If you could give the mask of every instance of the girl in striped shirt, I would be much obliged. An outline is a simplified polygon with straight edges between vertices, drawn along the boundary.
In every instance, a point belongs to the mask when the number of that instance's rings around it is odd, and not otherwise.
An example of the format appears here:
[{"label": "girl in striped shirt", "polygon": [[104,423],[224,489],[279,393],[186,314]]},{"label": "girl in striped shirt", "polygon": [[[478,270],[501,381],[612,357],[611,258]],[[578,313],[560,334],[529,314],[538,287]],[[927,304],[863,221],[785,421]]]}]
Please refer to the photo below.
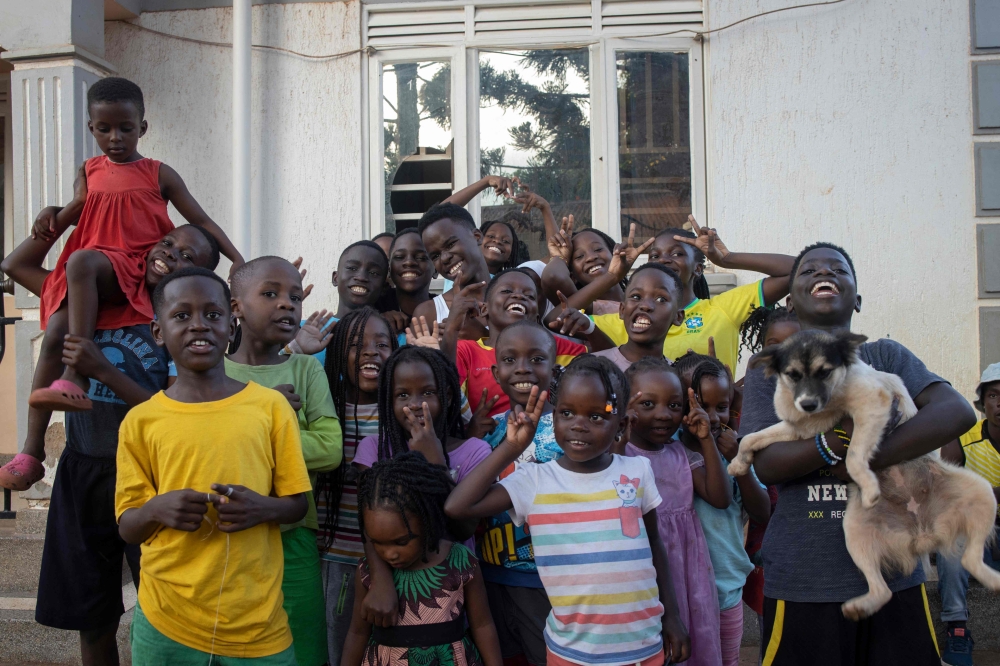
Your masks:
[{"label": "girl in striped shirt", "polygon": [[526,409],[508,415],[506,437],[490,456],[466,477],[451,494],[444,509],[454,519],[491,516],[509,510],[515,524],[529,527],[538,572],[553,608],[546,621],[547,664],[656,665],[687,660],[691,650],[687,630],[680,622],[667,559],[654,510],[661,501],[648,459],[611,454],[612,444],[626,436],[629,384],[623,372],[610,361],[587,353],[573,360],[557,382],[553,403],[553,430],[565,456],[543,464],[525,464],[496,484],[498,474],[515,460],[531,442],[548,393],[533,387]]}]

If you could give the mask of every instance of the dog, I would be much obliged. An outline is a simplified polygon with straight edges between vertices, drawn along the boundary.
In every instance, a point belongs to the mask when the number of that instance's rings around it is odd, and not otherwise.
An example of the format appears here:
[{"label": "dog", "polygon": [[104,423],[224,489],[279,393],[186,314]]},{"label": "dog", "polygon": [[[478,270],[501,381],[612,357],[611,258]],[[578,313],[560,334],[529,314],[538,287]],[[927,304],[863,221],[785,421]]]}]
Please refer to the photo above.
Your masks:
[{"label": "dog", "polygon": [[997,504],[992,488],[984,478],[968,470],[941,460],[937,451],[875,473],[869,467],[885,431],[894,427],[895,415],[901,424],[918,412],[899,376],[878,371],[857,359],[857,349],[868,338],[845,330],[834,334],[807,329],[779,344],[767,347],[752,359],[748,367],[764,366],[766,376],[778,376],[774,405],[781,422],[743,438],[728,471],[733,477],[747,473],[755,453],[775,442],[813,439],[818,433],[829,433],[846,416],[853,418],[854,430],[844,462],[852,480],[843,523],[848,552],[868,583],[869,592],[844,603],[841,610],[848,619],[859,620],[874,614],[890,600],[892,594],[883,577],[883,569],[910,574],[923,554],[937,551],[955,557],[965,542],[961,563],[968,572],[991,591],[1000,591],[1000,574],[983,563],[984,545],[992,540]]}]

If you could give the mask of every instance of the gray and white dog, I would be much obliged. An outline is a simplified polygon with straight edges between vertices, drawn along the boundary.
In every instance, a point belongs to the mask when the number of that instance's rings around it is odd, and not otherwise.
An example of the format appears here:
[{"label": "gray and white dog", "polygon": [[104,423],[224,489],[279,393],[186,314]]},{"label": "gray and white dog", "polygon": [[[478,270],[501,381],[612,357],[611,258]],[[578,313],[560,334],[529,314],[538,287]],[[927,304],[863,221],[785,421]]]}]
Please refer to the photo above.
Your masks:
[{"label": "gray and white dog", "polygon": [[953,556],[965,545],[962,566],[988,589],[1000,592],[1000,574],[984,564],[982,551],[992,537],[997,504],[992,488],[984,478],[968,470],[941,460],[937,451],[875,473],[869,465],[897,409],[902,423],[918,412],[899,376],[875,370],[857,358],[857,350],[867,337],[846,331],[833,334],[807,329],[779,344],[763,349],[751,362],[751,367],[764,366],[766,376],[778,376],[774,402],[780,423],[742,438],[737,455],[727,469],[734,476],[747,473],[755,453],[775,442],[810,439],[821,433],[829,433],[846,416],[853,418],[854,430],[844,463],[852,479],[843,524],[848,551],[869,585],[869,592],[842,604],[843,615],[855,621],[872,615],[889,601],[891,594],[882,571],[912,572],[922,554],[938,551]]}]

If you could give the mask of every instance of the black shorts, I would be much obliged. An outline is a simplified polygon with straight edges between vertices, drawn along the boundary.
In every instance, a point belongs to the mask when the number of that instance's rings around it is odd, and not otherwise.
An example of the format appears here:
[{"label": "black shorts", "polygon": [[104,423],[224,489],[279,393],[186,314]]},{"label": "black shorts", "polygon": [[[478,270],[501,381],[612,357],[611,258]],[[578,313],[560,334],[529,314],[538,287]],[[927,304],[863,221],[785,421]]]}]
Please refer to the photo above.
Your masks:
[{"label": "black shorts", "polygon": [[873,616],[859,622],[846,619],[840,609],[841,603],[812,603],[788,602],[764,597],[763,666],[926,666],[940,666],[941,660],[925,590],[923,584],[893,594],[889,602]]},{"label": "black shorts", "polygon": [[90,457],[66,449],[60,458],[52,490],[38,588],[35,617],[39,624],[66,630],[86,631],[102,629],[121,618],[124,612],[122,593],[122,564],[124,555],[132,572],[134,584],[138,587],[140,550],[138,545],[127,545],[120,537],[114,509],[116,478],[116,460]]},{"label": "black shorts", "polygon": [[544,666],[546,662],[546,645],[543,635],[546,619],[552,609],[544,588],[517,587],[486,581],[486,587],[489,606],[494,620],[501,648],[502,656],[505,660],[521,655],[533,666]]}]

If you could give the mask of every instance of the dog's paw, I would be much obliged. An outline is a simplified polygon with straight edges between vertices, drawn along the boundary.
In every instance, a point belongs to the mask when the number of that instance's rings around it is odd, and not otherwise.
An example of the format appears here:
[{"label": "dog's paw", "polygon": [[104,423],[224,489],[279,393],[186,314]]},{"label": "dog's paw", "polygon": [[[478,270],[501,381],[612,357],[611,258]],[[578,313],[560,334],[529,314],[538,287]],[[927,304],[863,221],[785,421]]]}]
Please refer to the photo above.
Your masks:
[{"label": "dog's paw", "polygon": [[869,491],[862,491],[862,504],[865,509],[870,509],[880,500],[880,491],[877,487],[873,490]]},{"label": "dog's paw", "polygon": [[842,604],[842,612],[845,618],[854,621],[859,621],[871,616],[887,603],[889,599],[882,600],[869,593],[850,600]]},{"label": "dog's paw", "polygon": [[745,457],[741,455],[737,455],[737,457],[728,465],[727,470],[730,476],[736,477],[745,475],[749,470],[749,461],[745,460]]}]

